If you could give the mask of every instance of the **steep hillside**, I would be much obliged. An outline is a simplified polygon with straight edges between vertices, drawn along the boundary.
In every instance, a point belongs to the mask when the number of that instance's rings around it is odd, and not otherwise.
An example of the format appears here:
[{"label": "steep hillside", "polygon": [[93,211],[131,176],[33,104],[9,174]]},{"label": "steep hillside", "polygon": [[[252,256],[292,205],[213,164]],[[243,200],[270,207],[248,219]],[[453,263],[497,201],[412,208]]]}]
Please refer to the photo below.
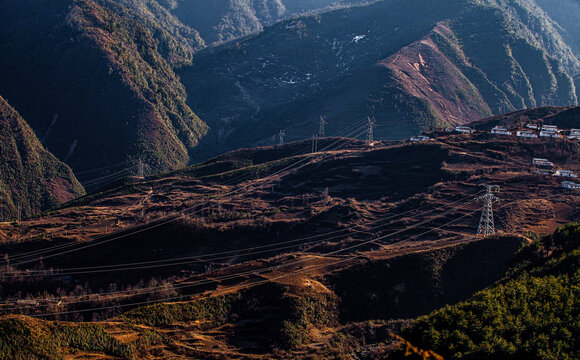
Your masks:
[{"label": "steep hillside", "polygon": [[478,293],[468,301],[445,307],[426,316],[420,317],[403,335],[421,348],[434,350],[448,359],[519,359],[542,358],[573,359],[578,357],[579,350],[578,337],[574,335],[578,330],[578,323],[580,287],[580,225],[576,223],[558,229],[553,236],[540,239],[522,249],[508,279],[502,283]]},{"label": "steep hillside", "polygon": [[84,190],[74,176],[70,168],[61,162],[43,148],[34,133],[20,116],[4,99],[0,96],[0,207],[2,212],[0,221],[8,221],[17,219],[18,208],[21,207],[22,217],[30,216],[84,194]]},{"label": "steep hillside", "polygon": [[181,22],[198,30],[206,43],[213,44],[231,40],[263,30],[264,26],[269,25],[279,20],[290,17],[295,14],[303,13],[328,7],[329,5],[357,3],[364,2],[363,0],[352,0],[348,1],[340,0],[198,0],[194,1],[186,0],[161,0],[160,3],[165,5]]},{"label": "steep hillside", "polygon": [[286,129],[287,139],[307,138],[316,132],[319,115],[327,115],[329,133],[334,134],[367,115],[374,116],[378,123],[375,134],[382,139],[398,139],[432,128],[468,121],[522,108],[546,105],[571,105],[578,102],[573,78],[580,68],[578,60],[557,30],[558,26],[532,1],[488,1],[449,0],[426,5],[423,1],[387,1],[287,20],[266,28],[261,34],[200,53],[193,67],[184,68],[180,73],[190,97],[189,104],[213,128],[198,156],[203,157],[209,149],[228,149],[273,141],[278,129]]},{"label": "steep hillside", "polygon": [[553,19],[559,24],[558,30],[562,35],[563,37],[575,52],[577,56],[580,55],[580,38],[578,35],[580,32],[580,24],[577,19],[578,13],[580,13],[580,1],[576,0],[535,0],[538,5]]},{"label": "steep hillside", "polygon": [[0,32],[0,91],[30,124],[46,147],[77,171],[102,167],[124,162],[130,166],[142,157],[150,172],[177,168],[189,163],[189,152],[206,132],[207,127],[185,103],[186,93],[170,65],[190,63],[193,50],[204,45],[196,33],[175,21],[162,7],[151,2],[99,0],[56,0],[41,4],[31,1],[1,1]]}]

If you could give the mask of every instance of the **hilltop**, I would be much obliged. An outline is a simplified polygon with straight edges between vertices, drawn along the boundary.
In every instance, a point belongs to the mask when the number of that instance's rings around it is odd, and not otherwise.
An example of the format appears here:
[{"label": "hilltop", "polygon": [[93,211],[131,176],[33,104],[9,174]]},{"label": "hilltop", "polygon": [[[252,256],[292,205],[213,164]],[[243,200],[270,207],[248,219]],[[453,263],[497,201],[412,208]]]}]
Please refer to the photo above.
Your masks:
[{"label": "hilltop", "polygon": [[271,25],[277,21],[291,17],[298,14],[306,13],[311,11],[324,9],[332,5],[337,5],[368,2],[364,0],[339,1],[335,0],[268,0],[264,1],[246,0],[222,0],[216,1],[200,0],[196,1],[178,0],[158,1],[162,4],[184,24],[197,29],[206,44],[216,44],[237,39],[244,36],[262,31],[265,26]]},{"label": "hilltop", "polygon": [[[278,131],[286,128],[289,141],[311,138],[320,115],[326,115],[328,135],[343,136],[340,131],[368,116],[377,118],[377,137],[394,141],[435,128],[466,122],[528,107],[575,104],[579,69],[574,1],[566,0],[561,7],[547,0],[491,1],[446,0],[424,6],[423,1],[257,1],[241,0],[205,1],[159,0],[58,0],[42,7],[32,2],[0,1],[0,91],[33,129],[44,146],[73,169],[90,189],[93,180],[139,173],[140,163],[148,175],[181,168],[237,148],[275,144]],[[355,128],[351,132],[363,133],[364,129]]]}]

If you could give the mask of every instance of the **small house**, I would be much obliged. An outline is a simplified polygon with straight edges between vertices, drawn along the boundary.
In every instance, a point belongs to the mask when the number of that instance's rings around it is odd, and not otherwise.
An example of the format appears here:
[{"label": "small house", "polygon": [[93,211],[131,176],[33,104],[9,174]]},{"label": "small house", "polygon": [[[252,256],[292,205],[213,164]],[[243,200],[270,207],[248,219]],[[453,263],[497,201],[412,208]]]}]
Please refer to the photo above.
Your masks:
[{"label": "small house", "polygon": [[516,136],[526,138],[537,138],[538,136],[537,134],[531,131],[523,130],[519,130],[521,131],[517,131]]},{"label": "small house", "polygon": [[580,184],[569,181],[563,181],[561,184],[563,188],[568,189],[580,190]]}]

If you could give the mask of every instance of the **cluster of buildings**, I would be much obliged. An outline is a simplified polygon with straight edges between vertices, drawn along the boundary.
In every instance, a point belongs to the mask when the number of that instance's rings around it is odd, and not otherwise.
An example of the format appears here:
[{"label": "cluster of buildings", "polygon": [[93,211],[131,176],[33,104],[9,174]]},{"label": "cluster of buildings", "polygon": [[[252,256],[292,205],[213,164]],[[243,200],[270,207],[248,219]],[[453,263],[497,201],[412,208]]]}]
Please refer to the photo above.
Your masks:
[{"label": "cluster of buildings", "polygon": [[[523,138],[536,138],[540,137],[549,138],[562,138],[565,136],[561,133],[568,131],[559,129],[554,125],[541,125],[533,123],[528,123],[525,129],[517,130],[515,136]],[[466,133],[470,134],[475,132],[475,130],[465,125],[459,125],[454,128],[446,128],[445,131],[450,132]],[[489,133],[496,135],[512,136],[513,132],[502,126],[495,126]],[[580,140],[580,129],[571,129],[567,138],[573,140]]]},{"label": "cluster of buildings", "polygon": [[[541,126],[537,124],[527,124],[526,127],[535,130],[539,130],[539,137],[556,138],[562,138],[566,136],[561,133],[568,131],[566,130],[560,130],[557,126],[553,125],[547,125],[545,124]],[[569,133],[566,137],[571,140],[576,140],[580,139],[580,129],[569,129]]]},{"label": "cluster of buildings", "polygon": [[[549,138],[562,138],[565,136],[561,133],[567,131],[558,129],[556,125],[541,125],[533,123],[528,123],[525,129],[521,129],[516,132],[516,137],[527,138],[536,138],[540,137]],[[535,169],[537,174],[542,175],[571,179],[575,179],[579,177],[571,170],[556,169],[554,163],[547,159],[539,158],[532,158],[532,164]],[[476,131],[470,127],[465,125],[459,125],[453,128],[451,127],[445,129],[446,132],[453,132],[471,134]],[[514,134],[505,127],[499,126],[495,126],[490,132],[491,134],[505,136],[511,136]],[[565,180],[561,182],[562,187],[568,189],[580,189],[580,184],[574,182],[569,180]],[[580,129],[570,129],[567,138],[573,140],[580,140]],[[432,139],[428,136],[422,135],[410,137],[410,141],[414,142],[427,141]]]},{"label": "cluster of buildings", "polygon": [[[578,177],[572,170],[568,170],[560,169],[555,170],[555,164],[546,159],[540,158],[532,158],[532,164],[536,169],[536,173],[540,175],[546,175],[560,177],[562,178],[575,179]],[[580,184],[574,182],[569,180],[566,180],[561,182],[562,187],[568,189],[580,189]]]}]

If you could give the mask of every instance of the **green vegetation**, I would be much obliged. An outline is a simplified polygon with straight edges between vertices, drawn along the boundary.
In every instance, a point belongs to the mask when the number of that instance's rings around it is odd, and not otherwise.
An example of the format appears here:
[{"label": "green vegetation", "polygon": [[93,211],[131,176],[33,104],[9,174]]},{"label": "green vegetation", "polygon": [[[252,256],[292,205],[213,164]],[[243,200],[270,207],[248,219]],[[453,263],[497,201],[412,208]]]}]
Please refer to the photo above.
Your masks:
[{"label": "green vegetation", "polygon": [[165,326],[181,322],[196,321],[201,320],[222,323],[230,317],[233,302],[239,299],[239,294],[229,294],[227,295],[211,297],[200,300],[180,303],[160,304],[137,308],[123,314],[120,318],[136,323],[154,326]]},{"label": "green vegetation", "polygon": [[580,224],[570,224],[559,229],[551,236],[544,237],[525,247],[520,251],[514,272],[509,279],[493,287],[478,293],[471,300],[454,305],[447,306],[428,315],[418,318],[411,328],[403,332],[404,337],[420,347],[434,350],[449,359],[577,359],[580,355],[578,340],[580,312],[577,301],[580,296]]},{"label": "green vegetation", "polygon": [[185,103],[186,93],[173,69],[191,63],[193,52],[204,45],[193,30],[181,24],[153,0],[55,0],[42,7],[32,2],[2,1],[0,17],[0,61],[5,65],[0,71],[0,91],[25,118],[53,153],[79,171],[120,163],[136,163],[140,157],[147,165],[148,174],[184,167],[189,161],[189,153],[207,131],[207,127]]},{"label": "green vegetation", "polygon": [[0,96],[0,191],[5,219],[9,220],[16,219],[18,203],[22,205],[22,216],[28,216],[56,206],[75,197],[84,194],[84,190],[75,177],[69,167],[57,159],[43,147],[31,129],[15,110]]},{"label": "green vegetation", "polygon": [[330,295],[318,293],[311,289],[308,289],[297,296],[290,297],[290,306],[291,312],[288,319],[283,320],[281,324],[280,335],[280,343],[283,348],[294,348],[305,343],[308,339],[308,330],[309,326],[327,326],[336,323],[338,318],[336,309],[337,305],[336,298]]},{"label": "green vegetation", "polygon": [[23,318],[5,318],[0,321],[0,359],[26,360],[46,359],[51,360],[63,360],[66,354],[77,351],[92,352],[106,354],[117,358],[131,360],[139,358],[139,354],[147,347],[163,342],[163,337],[154,331],[148,330],[144,331],[136,341],[127,344],[123,344],[108,333],[103,325],[96,323],[53,323]]},{"label": "green vegetation", "polygon": [[288,349],[296,347],[302,344],[309,338],[308,332],[309,326],[327,326],[337,322],[336,305],[336,299],[329,294],[321,294],[309,289],[293,294],[281,285],[270,283],[235,293],[205,298],[198,300],[180,303],[159,304],[138,308],[124,314],[119,318],[134,323],[155,326],[167,326],[182,322],[190,322],[197,321],[221,324],[248,319],[256,321],[262,321],[264,335],[270,338],[269,345],[277,345]]}]

